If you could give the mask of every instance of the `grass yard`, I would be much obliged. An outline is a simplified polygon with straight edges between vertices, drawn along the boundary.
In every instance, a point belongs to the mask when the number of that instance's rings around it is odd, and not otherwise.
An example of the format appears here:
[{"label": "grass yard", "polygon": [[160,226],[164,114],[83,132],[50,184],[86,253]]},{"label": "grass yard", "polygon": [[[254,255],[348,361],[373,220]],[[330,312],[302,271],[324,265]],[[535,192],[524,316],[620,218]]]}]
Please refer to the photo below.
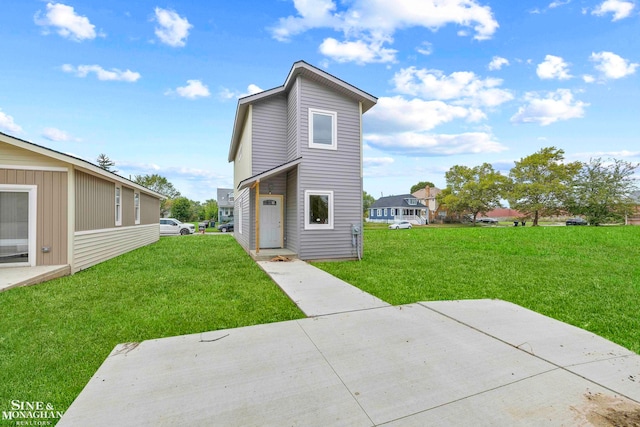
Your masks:
[{"label": "grass yard", "polygon": [[377,227],[365,229],[364,258],[361,262],[327,263],[313,263],[318,267],[394,305],[421,301],[492,298],[510,301],[543,314],[593,332],[640,354],[640,227],[621,227],[475,227],[453,228],[418,227],[408,230],[389,230]]},{"label": "grass yard", "polygon": [[162,237],[158,243],[136,250],[73,275],[34,286],[14,289],[0,293],[0,410],[9,410],[9,402],[13,399],[50,402],[57,410],[66,410],[117,343],[136,342],[150,339],[301,318],[303,314],[247,255],[230,236],[194,236]]}]

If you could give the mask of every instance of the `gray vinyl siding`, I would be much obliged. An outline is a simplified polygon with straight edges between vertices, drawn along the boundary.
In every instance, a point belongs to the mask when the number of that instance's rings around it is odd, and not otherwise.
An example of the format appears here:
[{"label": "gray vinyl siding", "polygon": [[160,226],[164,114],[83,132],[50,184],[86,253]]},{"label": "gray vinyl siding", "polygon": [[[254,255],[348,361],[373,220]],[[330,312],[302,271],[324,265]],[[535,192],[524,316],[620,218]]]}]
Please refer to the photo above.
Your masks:
[{"label": "gray vinyl siding", "polygon": [[253,105],[252,122],[252,145],[253,149],[252,158],[252,174],[258,174],[287,162],[287,149],[286,145],[287,137],[287,99],[283,96],[268,99]]},{"label": "gray vinyl siding", "polygon": [[[238,197],[235,198],[234,217],[236,218],[234,224],[234,236],[238,242],[246,251],[250,251],[250,241],[249,239],[251,232],[249,216],[250,210],[250,191],[247,189],[239,193]],[[242,228],[243,233],[241,234],[239,230],[238,221],[241,214],[242,216]]]},{"label": "gray vinyl siding", "polygon": [[295,168],[287,173],[285,206],[285,247],[288,249],[298,253],[299,247],[299,232],[302,225],[300,212],[303,207],[300,203],[301,200],[298,196],[298,168]]},{"label": "gray vinyl siding", "polygon": [[300,151],[298,141],[300,140],[299,135],[299,125],[298,102],[298,80],[295,81],[288,95],[287,124],[287,162],[300,157]]},{"label": "gray vinyl siding", "polygon": [[[299,256],[304,259],[325,259],[353,258],[358,255],[352,244],[351,224],[362,226],[362,200],[360,110],[358,102],[353,100],[307,79],[300,78],[300,102],[298,108],[300,135],[300,153],[304,160],[299,167],[300,173],[298,193],[301,223]],[[334,191],[334,230],[304,230],[304,194],[306,190]],[[337,150],[310,149],[308,145],[308,108],[315,108],[337,112]]]}]

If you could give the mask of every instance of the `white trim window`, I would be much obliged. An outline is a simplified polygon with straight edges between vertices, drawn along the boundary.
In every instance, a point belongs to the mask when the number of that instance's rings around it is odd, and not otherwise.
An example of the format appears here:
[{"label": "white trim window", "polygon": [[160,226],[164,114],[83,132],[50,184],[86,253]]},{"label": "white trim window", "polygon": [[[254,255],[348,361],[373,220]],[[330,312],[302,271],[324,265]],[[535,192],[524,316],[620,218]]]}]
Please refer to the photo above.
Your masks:
[{"label": "white trim window", "polygon": [[309,190],[305,190],[304,211],[305,218],[304,227],[306,230],[327,229],[334,229],[334,214],[333,191]]},{"label": "white trim window", "polygon": [[379,208],[377,210],[377,216],[380,217],[382,216],[382,210],[383,209]]},{"label": "white trim window", "polygon": [[115,188],[115,225],[118,226],[122,225],[122,206],[121,191],[121,187],[117,186]]},{"label": "white trim window", "polygon": [[135,225],[140,224],[140,193],[136,192],[134,192],[134,213]]},{"label": "white trim window", "polygon": [[333,150],[337,150],[337,112],[309,108],[309,147],[313,148]]}]

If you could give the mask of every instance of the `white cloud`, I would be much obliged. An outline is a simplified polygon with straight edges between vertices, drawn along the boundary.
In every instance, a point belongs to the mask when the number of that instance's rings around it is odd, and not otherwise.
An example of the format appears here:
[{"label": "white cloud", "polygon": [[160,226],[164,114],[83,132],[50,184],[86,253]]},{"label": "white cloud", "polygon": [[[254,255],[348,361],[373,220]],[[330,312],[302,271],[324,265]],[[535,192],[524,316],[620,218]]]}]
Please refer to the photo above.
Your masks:
[{"label": "white cloud", "polygon": [[369,134],[365,136],[367,143],[374,148],[393,153],[410,156],[444,156],[474,153],[496,153],[508,149],[493,139],[492,135],[484,132],[473,132],[458,134],[430,134],[415,132],[406,132],[390,135]]},{"label": "white cloud", "polygon": [[72,139],[67,132],[61,130],[56,128],[45,128],[43,131],[42,136],[47,139],[51,141],[58,142],[69,141]]},{"label": "white cloud", "polygon": [[264,91],[260,87],[254,84],[249,84],[245,92],[233,91],[227,88],[222,88],[218,94],[220,98],[225,99],[229,99],[240,98],[258,93]]},{"label": "white cloud", "polygon": [[592,11],[592,15],[603,16],[611,12],[613,15],[612,21],[615,21],[629,17],[635,5],[631,1],[613,0],[605,0]]},{"label": "white cloud", "polygon": [[563,0],[557,0],[552,2],[551,2],[548,7],[552,9],[555,8],[568,4],[572,1],[570,0],[561,1]]},{"label": "white cloud", "polygon": [[433,52],[433,47],[431,43],[426,41],[422,42],[420,46],[416,48],[416,51],[421,54],[427,56],[432,54]]},{"label": "white cloud", "polygon": [[395,160],[393,158],[389,157],[366,157],[363,159],[363,163],[365,167],[372,167],[383,166],[393,164]]},{"label": "white cloud", "polygon": [[540,94],[533,92],[527,93],[525,96],[526,105],[520,107],[518,111],[510,120],[515,123],[537,123],[543,126],[551,124],[557,121],[575,118],[580,118],[584,116],[584,109],[590,104],[580,101],[574,100],[572,92],[566,89],[559,89],[553,92],[549,92],[542,98]]},{"label": "white cloud", "polygon": [[161,42],[173,47],[181,47],[185,46],[189,31],[193,26],[188,22],[187,18],[180,17],[176,12],[169,10],[156,7],[155,10],[155,19],[159,25],[155,29],[155,33]]},{"label": "white cloud", "polygon": [[480,40],[490,39],[499,26],[489,6],[482,6],[475,0],[425,0],[418,3],[413,0],[397,0],[392,2],[383,0],[356,0],[338,5],[332,0],[292,0],[298,15],[280,18],[277,25],[270,29],[274,38],[280,41],[289,41],[293,36],[315,28],[329,28],[344,34],[344,41],[339,41],[334,38],[325,39],[321,47],[323,54],[341,62],[352,61],[361,63],[370,62],[395,62],[395,51],[383,46],[393,42],[393,34],[398,30],[414,27],[422,27],[435,31],[450,23],[473,31],[475,39]]},{"label": "white cloud", "polygon": [[[187,85],[182,87],[178,87],[175,91],[179,96],[190,99],[194,99],[202,97],[210,97],[210,92],[207,86],[203,84],[200,80],[187,80]],[[164,93],[167,95],[173,93],[173,91],[168,91]]]},{"label": "white cloud", "polygon": [[341,42],[333,38],[326,38],[319,47],[320,52],[324,55],[330,57],[338,62],[355,62],[359,64],[395,62],[395,58],[396,50],[382,47],[382,44],[387,40],[375,40],[368,43],[362,40]]},{"label": "white cloud", "polygon": [[564,80],[572,78],[568,71],[568,64],[560,57],[552,55],[545,55],[545,61],[539,64],[536,71],[539,78],[544,79],[555,79]]},{"label": "white cloud", "polygon": [[495,107],[514,98],[510,91],[498,88],[502,83],[501,79],[491,78],[481,79],[472,72],[456,72],[446,75],[438,70],[417,69],[415,66],[400,70],[394,75],[393,80],[395,91],[405,94],[440,100],[453,100],[456,104],[480,107]]},{"label": "white cloud", "polygon": [[441,101],[428,101],[417,99],[408,100],[400,96],[379,98],[376,108],[367,113],[368,125],[377,131],[382,130],[386,132],[411,131],[421,131],[430,130],[439,125],[458,119],[466,119],[470,121],[477,121],[485,117],[482,112],[477,110],[448,104]]},{"label": "white cloud", "polygon": [[595,68],[602,73],[605,78],[614,79],[622,78],[635,73],[636,70],[640,64],[636,63],[631,63],[627,60],[611,52],[602,51],[604,52],[592,53],[589,59],[593,62],[596,63]]},{"label": "white cloud", "polygon": [[111,70],[106,70],[102,67],[98,65],[80,65],[75,67],[69,64],[65,64],[60,68],[65,72],[72,73],[79,77],[84,77],[93,72],[100,81],[114,81],[135,82],[142,76],[138,73],[130,70],[123,71],[113,67]]},{"label": "white cloud", "polygon": [[594,83],[595,81],[595,77],[591,75],[583,75],[582,77],[584,82],[587,83]]},{"label": "white cloud", "polygon": [[494,56],[488,66],[489,70],[500,70],[503,66],[507,66],[510,65],[509,61],[505,58],[497,56]]},{"label": "white cloud", "polygon": [[18,133],[22,132],[21,126],[17,125],[14,120],[13,116],[8,115],[0,110],[0,128],[11,132]]},{"label": "white cloud", "polygon": [[57,28],[57,33],[61,36],[76,41],[81,41],[87,39],[94,39],[96,36],[95,26],[91,23],[87,17],[76,14],[73,7],[59,3],[47,3],[47,11],[43,18],[39,10],[34,17],[34,22],[38,25],[46,28],[51,27]]}]

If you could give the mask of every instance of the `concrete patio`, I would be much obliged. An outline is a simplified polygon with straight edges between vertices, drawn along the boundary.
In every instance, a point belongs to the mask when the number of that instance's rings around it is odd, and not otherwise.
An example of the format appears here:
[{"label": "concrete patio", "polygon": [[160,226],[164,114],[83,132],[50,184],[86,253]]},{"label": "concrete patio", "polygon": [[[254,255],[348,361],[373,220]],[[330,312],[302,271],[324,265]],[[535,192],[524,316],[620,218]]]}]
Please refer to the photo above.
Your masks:
[{"label": "concrete patio", "polygon": [[477,300],[425,302],[393,307],[301,261],[259,264],[311,318],[117,345],[62,418],[58,426],[171,426],[180,425],[203,426],[422,426],[426,425],[537,426],[633,425],[640,422],[640,356],[601,337],[501,300]]},{"label": "concrete patio", "polygon": [[45,281],[50,280],[70,274],[70,266],[66,265],[57,265],[55,266],[14,267],[8,267],[0,269],[0,292],[22,286],[27,286],[37,284]]}]

